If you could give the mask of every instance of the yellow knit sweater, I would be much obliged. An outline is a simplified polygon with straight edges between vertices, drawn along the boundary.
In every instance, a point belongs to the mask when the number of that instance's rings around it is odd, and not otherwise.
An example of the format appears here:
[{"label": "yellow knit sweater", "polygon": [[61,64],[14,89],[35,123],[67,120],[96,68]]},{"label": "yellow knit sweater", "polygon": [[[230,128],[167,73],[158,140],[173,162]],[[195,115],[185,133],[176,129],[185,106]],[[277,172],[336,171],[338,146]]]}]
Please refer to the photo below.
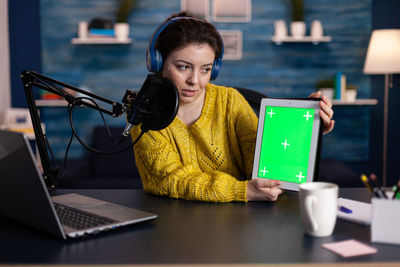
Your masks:
[{"label": "yellow knit sweater", "polygon": [[[190,200],[212,201],[216,202],[247,201],[246,196],[247,180],[251,178],[258,119],[250,106],[241,94],[235,89],[209,84],[206,88],[205,103],[200,117],[194,124],[187,126],[177,116],[167,128],[159,131],[150,131],[144,134],[134,147],[136,162],[142,181],[144,190],[149,193]],[[137,126],[132,129],[131,134],[133,141],[139,135],[141,127]]]}]

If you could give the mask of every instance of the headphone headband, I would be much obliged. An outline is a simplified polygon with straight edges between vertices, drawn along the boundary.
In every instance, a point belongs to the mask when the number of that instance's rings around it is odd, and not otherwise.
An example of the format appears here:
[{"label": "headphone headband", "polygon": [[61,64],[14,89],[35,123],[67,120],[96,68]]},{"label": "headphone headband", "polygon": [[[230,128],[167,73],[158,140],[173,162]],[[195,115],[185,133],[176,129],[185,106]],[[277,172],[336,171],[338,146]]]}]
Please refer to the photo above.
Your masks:
[{"label": "headphone headband", "polygon": [[[175,17],[165,22],[159,26],[153,34],[150,40],[148,48],[146,52],[146,57],[147,67],[150,72],[157,72],[161,71],[163,63],[163,59],[161,53],[155,48],[156,42],[160,34],[171,24],[179,20],[184,19],[188,19],[200,21],[204,21],[194,17]],[[211,72],[210,80],[215,80],[218,75],[222,62],[223,53],[224,51],[223,40],[217,31],[220,40],[222,45],[221,50],[220,56],[214,60]]]}]

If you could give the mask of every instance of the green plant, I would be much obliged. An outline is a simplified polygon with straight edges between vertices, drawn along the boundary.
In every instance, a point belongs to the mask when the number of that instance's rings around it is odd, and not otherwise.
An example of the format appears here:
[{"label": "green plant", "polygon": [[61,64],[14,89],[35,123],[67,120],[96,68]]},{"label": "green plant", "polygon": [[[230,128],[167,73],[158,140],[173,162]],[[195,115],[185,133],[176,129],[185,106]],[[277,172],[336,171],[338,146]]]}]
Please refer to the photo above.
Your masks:
[{"label": "green plant", "polygon": [[355,85],[348,84],[346,87],[346,90],[357,90],[357,86]]},{"label": "green plant", "polygon": [[116,16],[116,22],[118,23],[122,23],[127,22],[130,14],[135,7],[136,5],[136,0],[120,0]]},{"label": "green plant", "polygon": [[292,21],[304,21],[304,15],[303,0],[290,0],[292,7],[291,11]]},{"label": "green plant", "polygon": [[317,89],[326,88],[334,88],[334,80],[332,79],[322,79],[324,80],[320,80],[316,83],[316,87]]}]

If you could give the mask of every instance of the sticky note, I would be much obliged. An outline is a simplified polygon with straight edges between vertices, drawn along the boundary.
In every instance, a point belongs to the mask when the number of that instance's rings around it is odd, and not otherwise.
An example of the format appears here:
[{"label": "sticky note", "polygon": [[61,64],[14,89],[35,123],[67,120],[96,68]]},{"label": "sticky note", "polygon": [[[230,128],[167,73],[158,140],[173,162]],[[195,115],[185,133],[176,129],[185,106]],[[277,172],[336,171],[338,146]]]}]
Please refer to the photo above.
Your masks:
[{"label": "sticky note", "polygon": [[340,255],[343,257],[349,257],[358,256],[377,253],[378,251],[377,249],[371,246],[365,244],[353,239],[349,239],[351,240],[339,241],[340,242],[327,243],[323,244],[322,247]]}]

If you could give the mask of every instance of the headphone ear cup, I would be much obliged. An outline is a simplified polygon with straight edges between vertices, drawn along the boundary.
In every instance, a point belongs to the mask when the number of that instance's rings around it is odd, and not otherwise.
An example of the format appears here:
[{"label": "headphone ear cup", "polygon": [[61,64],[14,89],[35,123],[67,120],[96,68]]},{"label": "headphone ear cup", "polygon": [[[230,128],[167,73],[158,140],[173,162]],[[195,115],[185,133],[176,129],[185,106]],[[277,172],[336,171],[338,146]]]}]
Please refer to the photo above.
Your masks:
[{"label": "headphone ear cup", "polygon": [[155,58],[154,62],[155,68],[154,72],[158,72],[162,70],[163,63],[163,59],[161,53],[157,50],[155,50]]},{"label": "headphone ear cup", "polygon": [[157,72],[161,71],[163,63],[163,61],[161,53],[157,50],[147,50],[146,53],[146,59],[147,67],[149,72]]},{"label": "headphone ear cup", "polygon": [[219,59],[214,60],[213,66],[212,67],[210,79],[213,80],[215,80],[217,77],[222,63],[221,58],[217,58]]},{"label": "headphone ear cup", "polygon": [[[157,29],[153,34],[150,40],[148,48],[146,52],[146,61],[147,67],[149,72],[158,72],[162,70],[163,62],[162,56],[160,52],[155,49],[156,41],[159,36],[167,26],[176,21],[182,19],[187,19],[200,20],[200,19],[189,17],[177,17],[172,19],[165,22],[157,28]],[[224,48],[223,41],[222,37],[219,35],[220,40],[222,45],[220,57],[214,60],[211,72],[210,79],[214,81],[217,77],[222,64],[222,60]]]}]

